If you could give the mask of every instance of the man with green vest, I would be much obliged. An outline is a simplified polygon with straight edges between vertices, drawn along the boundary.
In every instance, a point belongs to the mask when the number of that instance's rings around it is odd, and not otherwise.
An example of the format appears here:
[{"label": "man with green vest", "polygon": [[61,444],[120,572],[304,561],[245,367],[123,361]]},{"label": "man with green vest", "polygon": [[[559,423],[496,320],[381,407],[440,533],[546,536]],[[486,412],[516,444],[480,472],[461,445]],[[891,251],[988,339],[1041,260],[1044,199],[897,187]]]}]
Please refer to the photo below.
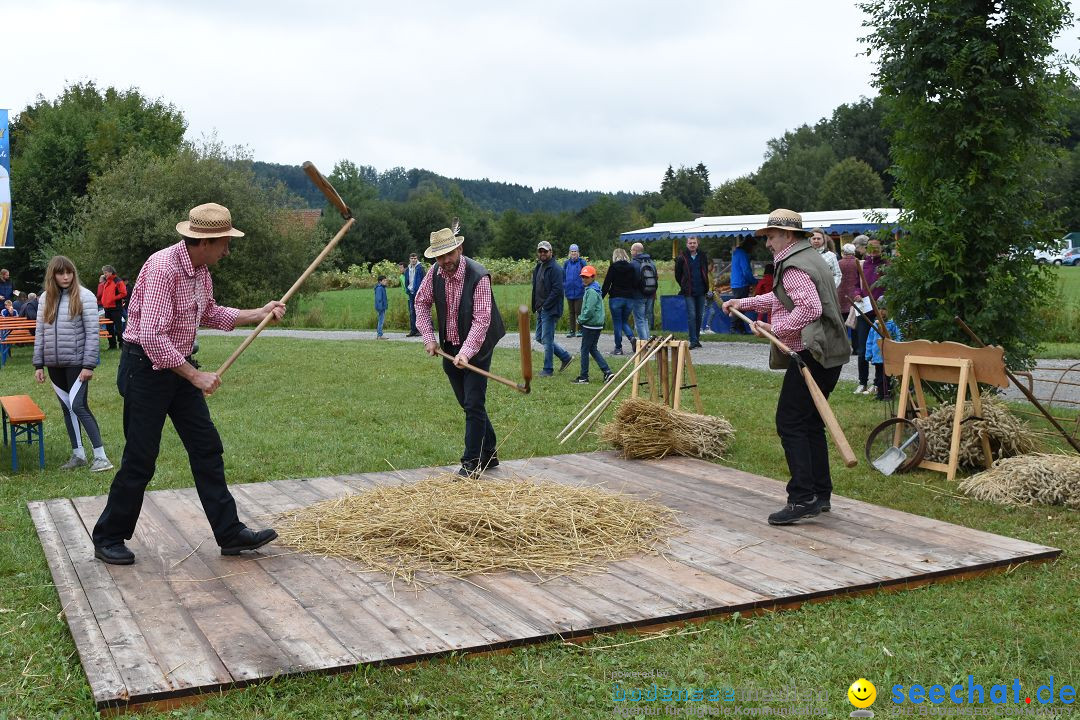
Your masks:
[{"label": "man with green vest", "polygon": [[[770,313],[771,323],[756,322],[751,328],[758,335],[760,329],[769,330],[802,359],[826,399],[835,387],[843,365],[849,359],[850,347],[831,270],[807,239],[810,233],[803,229],[801,215],[787,209],[777,209],[770,214],[767,226],[754,234],[766,237],[766,244],[774,257],[774,291],[766,295],[725,301],[722,309],[730,315],[730,308]],[[788,503],[783,509],[770,515],[768,520],[771,525],[786,525],[830,511],[832,488],[824,423],[817,410],[797,364],[772,346],[770,368],[786,369],[776,411],[776,426],[791,474],[787,487]]]}]

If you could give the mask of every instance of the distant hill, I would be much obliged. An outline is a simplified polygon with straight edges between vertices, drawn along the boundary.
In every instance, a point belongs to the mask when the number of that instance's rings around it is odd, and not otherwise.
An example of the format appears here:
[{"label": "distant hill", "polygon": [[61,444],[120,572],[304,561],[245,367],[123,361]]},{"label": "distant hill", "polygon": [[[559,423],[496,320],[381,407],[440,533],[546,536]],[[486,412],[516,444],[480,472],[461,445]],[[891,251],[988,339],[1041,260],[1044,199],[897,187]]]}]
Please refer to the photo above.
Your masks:
[{"label": "distant hill", "polygon": [[[480,180],[451,179],[427,170],[396,168],[379,173],[366,165],[363,169],[371,182],[378,187],[380,199],[404,202],[421,184],[433,185],[448,194],[454,186],[460,189],[465,198],[479,208],[496,212],[514,209],[524,212],[542,211],[556,213],[565,211],[576,212],[590,205],[599,197],[607,194],[622,203],[629,203],[635,196],[632,192],[604,193],[597,191],[580,191],[557,188],[546,188],[536,191],[527,186],[484,179]],[[270,184],[279,181],[311,207],[321,207],[324,202],[323,196],[308,179],[299,166],[270,163],[257,161],[252,164],[257,178]]]}]

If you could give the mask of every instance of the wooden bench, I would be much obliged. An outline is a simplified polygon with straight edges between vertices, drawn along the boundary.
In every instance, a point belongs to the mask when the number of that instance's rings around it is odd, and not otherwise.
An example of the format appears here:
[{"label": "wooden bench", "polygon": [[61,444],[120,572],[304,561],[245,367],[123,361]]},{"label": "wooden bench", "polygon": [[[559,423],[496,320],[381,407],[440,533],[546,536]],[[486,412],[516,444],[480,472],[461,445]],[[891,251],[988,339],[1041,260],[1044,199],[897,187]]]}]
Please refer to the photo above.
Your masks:
[{"label": "wooden bench", "polygon": [[2,406],[3,432],[4,444],[8,445],[8,426],[11,426],[11,454],[12,470],[17,471],[17,459],[16,446],[20,436],[25,437],[25,442],[32,445],[36,438],[39,446],[39,464],[41,468],[45,468],[43,429],[44,413],[28,395],[0,396],[0,406]]}]

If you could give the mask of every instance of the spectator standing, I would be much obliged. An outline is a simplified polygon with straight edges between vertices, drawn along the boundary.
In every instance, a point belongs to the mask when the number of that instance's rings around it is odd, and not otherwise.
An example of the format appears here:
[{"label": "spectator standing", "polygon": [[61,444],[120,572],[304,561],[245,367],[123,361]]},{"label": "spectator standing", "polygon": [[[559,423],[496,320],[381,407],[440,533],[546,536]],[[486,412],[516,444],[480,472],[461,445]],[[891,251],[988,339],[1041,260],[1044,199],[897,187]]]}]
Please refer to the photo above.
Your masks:
[{"label": "spectator standing", "polygon": [[[738,240],[732,254],[731,275],[731,293],[733,298],[739,299],[749,297],[757,283],[750,260],[750,255],[756,243],[755,238],[747,237]],[[737,318],[732,318],[730,325],[730,332],[737,334],[747,334],[749,331],[744,322]]]},{"label": "spectator standing", "polygon": [[[865,350],[866,359],[874,365],[875,371],[875,377],[874,384],[877,400],[883,401],[891,396],[891,384],[889,376],[885,375],[883,352],[879,342],[882,338],[879,332],[878,324],[874,323],[869,333]],[[894,321],[888,318],[888,314],[885,306],[879,305],[879,310],[882,316],[886,318],[886,329],[893,341],[902,342],[902,336],[898,327]]]},{"label": "spectator standing", "polygon": [[576,384],[587,384],[589,380],[589,358],[593,358],[602,372],[605,384],[612,378],[612,371],[599,350],[597,344],[605,322],[604,306],[601,285],[595,280],[596,270],[592,265],[586,265],[581,271],[582,280],[586,283],[584,290],[582,311],[578,319],[581,328],[580,375],[572,381]]},{"label": "spectator standing", "polygon": [[[8,269],[0,269],[0,302],[7,299],[11,299],[13,295],[13,285],[10,278],[10,273]],[[6,238],[0,236],[0,244],[2,244]]]},{"label": "spectator standing", "polygon": [[101,270],[104,280],[99,283],[97,290],[97,302],[105,310],[105,317],[112,322],[107,326],[109,336],[109,349],[115,349],[123,344],[122,338],[124,307],[128,292],[125,284],[116,274],[115,269],[110,265],[104,265]]},{"label": "spectator standing", "polygon": [[[753,327],[769,330],[801,358],[826,399],[838,381],[843,364],[850,358],[845,330],[831,273],[807,240],[800,214],[779,208],[771,213],[766,227],[757,233],[765,235],[776,266],[774,291],[770,294],[747,299],[730,299],[722,306],[726,313],[732,307],[772,313],[772,324],[756,321]],[[776,411],[776,427],[786,458],[791,478],[787,485],[787,506],[767,517],[770,525],[786,525],[830,511],[832,486],[824,422],[817,410],[798,363],[771,346],[770,367],[785,370]]]},{"label": "spectator standing", "polygon": [[813,229],[811,237],[811,244],[821,255],[832,272],[834,279],[834,283],[837,288],[840,286],[842,275],[837,257],[832,247],[832,241],[825,232],[823,228],[818,227]]},{"label": "spectator standing", "polygon": [[612,257],[612,261],[602,286],[602,296],[608,297],[613,322],[615,348],[612,355],[624,355],[622,346],[623,334],[627,337],[633,350],[635,339],[634,334],[629,324],[629,317],[634,309],[635,296],[640,295],[640,277],[634,265],[630,262],[627,252],[621,248],[615,248]]},{"label": "spectator standing", "polygon": [[[638,322],[639,332],[638,337],[642,339],[649,338],[654,327],[654,304],[658,289],[658,272],[655,262],[645,250],[644,246],[640,241],[631,245],[631,256],[633,264],[637,267],[641,280],[641,291],[643,298],[640,315],[635,307],[635,318]],[[645,319],[645,325],[640,325],[640,319],[642,315]]]},{"label": "spectator standing", "polygon": [[[755,287],[753,293],[754,297],[770,294],[773,290],[774,272],[774,263],[766,263],[764,270],[764,274]],[[757,319],[767,323],[771,320],[768,311],[758,314]]]},{"label": "spectator standing", "polygon": [[245,235],[233,226],[229,209],[211,202],[190,209],[188,219],[175,225],[182,240],[151,255],[140,269],[132,298],[116,383],[124,400],[123,422],[126,441],[120,469],[114,476],[106,505],[92,532],[96,558],[108,564],[131,565],[136,558],[124,541],[133,537],[147,484],[153,479],[164,422],[169,417],[187,452],[196,489],[222,555],[234,555],[261,547],[278,537],[273,528],[254,531],[239,520],[235,502],[226,484],[222,441],[209,413],[206,398],[221,386],[218,374],[199,370],[191,355],[199,325],[230,331],[237,325],[256,325],[269,316],[279,320],[287,309],[280,301],[271,301],[260,308],[243,310],[219,306],[215,301],[209,267],[229,255],[231,239]]},{"label": "spectator standing", "polygon": [[866,250],[866,257],[861,263],[865,284],[859,283],[853,297],[855,304],[861,312],[858,318],[855,329],[855,347],[858,357],[858,383],[854,394],[870,394],[875,392],[874,387],[869,381],[869,370],[870,364],[866,356],[866,346],[872,327],[869,317],[873,311],[870,295],[875,300],[880,300],[885,290],[877,283],[887,262],[882,256],[880,241],[875,239],[867,241]]},{"label": "spectator standing", "polygon": [[543,369],[538,376],[547,377],[553,376],[553,355],[560,359],[560,373],[572,362],[572,356],[554,341],[555,327],[563,311],[563,284],[564,278],[562,269],[553,256],[551,244],[546,240],[538,243],[537,250],[538,260],[533,270],[532,283],[532,307],[537,316],[535,340],[544,347]]},{"label": "spectator standing", "polygon": [[685,249],[675,261],[675,277],[685,301],[690,344],[690,348],[700,348],[699,336],[700,324],[702,320],[706,293],[709,287],[708,269],[709,265],[706,253],[699,251],[699,243],[696,237],[687,238]]},{"label": "spectator standing", "polygon": [[[486,411],[487,378],[464,367],[465,362],[486,372],[490,368],[494,347],[505,334],[504,325],[493,296],[490,275],[481,264],[462,254],[463,236],[456,234],[455,229],[445,228],[431,233],[429,246],[424,256],[435,260],[435,265],[426,275],[417,294],[417,322],[428,356],[435,356],[440,348],[454,359],[443,358],[442,365],[457,400],[465,415],[464,451],[459,475],[474,478],[499,465],[496,435]],[[437,337],[432,321],[431,306],[436,307],[438,318]],[[562,306],[560,285],[559,309]]]},{"label": "spectator standing", "polygon": [[416,337],[420,335],[416,323],[415,298],[425,274],[425,270],[419,262],[417,254],[412,252],[409,258],[409,264],[402,271],[403,286],[407,295],[410,321],[410,330],[406,337]]},{"label": "spectator standing", "polygon": [[94,457],[89,469],[93,472],[107,471],[113,467],[106,454],[97,421],[88,406],[89,384],[99,363],[99,321],[94,293],[79,284],[77,270],[71,261],[63,256],[54,256],[48,264],[45,276],[44,311],[37,315],[33,359],[37,383],[43,383],[47,373],[61,406],[72,451],[71,457],[59,469],[67,470],[86,465],[87,460],[81,437],[81,428],[85,430],[93,448]]},{"label": "spectator standing", "polygon": [[854,238],[853,242],[855,249],[855,257],[861,261],[865,258],[867,245],[869,241],[868,235],[860,234]]},{"label": "spectator standing", "polygon": [[388,306],[387,290],[388,280],[386,276],[380,275],[374,290],[374,306],[377,313],[377,339],[385,339],[383,331],[385,316]]},{"label": "spectator standing", "polygon": [[563,266],[564,278],[563,288],[568,308],[570,332],[565,337],[570,338],[582,335],[578,328],[578,317],[582,309],[582,300],[585,288],[581,274],[586,262],[580,257],[579,246],[571,243],[568,253],[568,257]]},{"label": "spectator standing", "polygon": [[29,293],[27,297],[27,301],[24,305],[21,312],[22,316],[28,319],[36,320],[38,314],[39,302],[38,295],[34,293]]}]

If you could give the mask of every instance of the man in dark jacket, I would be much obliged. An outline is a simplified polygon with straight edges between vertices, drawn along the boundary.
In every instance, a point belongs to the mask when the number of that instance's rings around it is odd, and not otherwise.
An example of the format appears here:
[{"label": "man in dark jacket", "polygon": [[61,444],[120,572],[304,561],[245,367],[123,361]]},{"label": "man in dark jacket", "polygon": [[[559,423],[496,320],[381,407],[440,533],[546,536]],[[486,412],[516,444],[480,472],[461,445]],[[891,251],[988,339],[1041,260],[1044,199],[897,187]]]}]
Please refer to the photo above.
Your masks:
[{"label": "man in dark jacket", "polygon": [[685,300],[690,344],[690,348],[700,348],[699,333],[704,310],[705,296],[709,288],[708,268],[709,264],[706,254],[698,249],[699,244],[697,237],[689,237],[686,242],[686,248],[675,261],[675,276]]},{"label": "man in dark jacket", "polygon": [[[458,401],[465,413],[465,446],[458,475],[477,478],[485,470],[498,466],[496,436],[486,411],[487,378],[464,367],[465,362],[486,372],[490,367],[495,346],[505,333],[503,322],[493,297],[490,275],[482,265],[462,254],[463,237],[449,227],[432,233],[425,257],[434,259],[436,264],[425,276],[416,295],[417,324],[427,353],[436,357],[439,347],[454,360],[443,359],[443,367]],[[438,317],[437,335],[432,322],[431,305],[436,307]]]},{"label": "man in dark jacket", "polygon": [[409,265],[403,269],[404,287],[408,300],[410,319],[410,331],[406,337],[415,337],[420,335],[416,323],[415,297],[423,280],[425,273],[423,266],[418,261],[417,253],[412,253],[409,258]]},{"label": "man in dark jacket", "polygon": [[555,327],[563,311],[564,292],[563,287],[564,278],[562,269],[558,262],[554,260],[550,243],[542,240],[537,247],[538,260],[533,272],[531,307],[537,315],[535,339],[544,346],[544,364],[539,376],[548,377],[553,376],[553,355],[558,356],[561,362],[560,373],[572,362],[572,356],[554,341]]}]

